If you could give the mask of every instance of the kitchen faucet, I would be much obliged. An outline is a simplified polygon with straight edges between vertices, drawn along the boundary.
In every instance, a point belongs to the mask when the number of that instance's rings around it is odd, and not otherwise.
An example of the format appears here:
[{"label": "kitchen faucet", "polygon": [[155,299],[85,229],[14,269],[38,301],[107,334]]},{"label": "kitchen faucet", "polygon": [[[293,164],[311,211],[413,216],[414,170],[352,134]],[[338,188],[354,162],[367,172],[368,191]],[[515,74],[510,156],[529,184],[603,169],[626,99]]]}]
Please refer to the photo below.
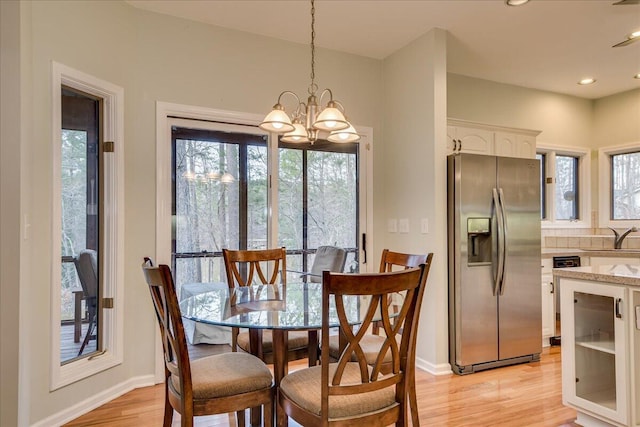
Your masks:
[{"label": "kitchen faucet", "polygon": [[623,241],[629,233],[633,232],[637,232],[639,230],[634,226],[633,226],[620,235],[614,228],[608,227],[614,232],[615,236],[614,247],[616,249],[621,249],[621,246]]}]

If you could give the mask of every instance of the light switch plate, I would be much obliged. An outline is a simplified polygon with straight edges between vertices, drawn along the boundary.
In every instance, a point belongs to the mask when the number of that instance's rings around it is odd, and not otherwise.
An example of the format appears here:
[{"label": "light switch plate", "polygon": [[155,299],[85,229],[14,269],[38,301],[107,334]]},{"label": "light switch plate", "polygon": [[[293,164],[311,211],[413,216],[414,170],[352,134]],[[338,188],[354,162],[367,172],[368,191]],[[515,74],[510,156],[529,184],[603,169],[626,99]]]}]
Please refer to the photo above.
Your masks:
[{"label": "light switch plate", "polygon": [[388,218],[387,231],[391,233],[395,233],[399,230],[396,229],[398,228],[397,219],[393,218],[389,219]]},{"label": "light switch plate", "polygon": [[636,318],[636,329],[640,330],[640,306],[635,306]]},{"label": "light switch plate", "polygon": [[402,233],[409,233],[409,220],[405,218],[399,220],[399,232]]},{"label": "light switch plate", "polygon": [[421,221],[421,233],[424,234],[428,234],[429,230],[428,219],[426,218],[422,218]]}]

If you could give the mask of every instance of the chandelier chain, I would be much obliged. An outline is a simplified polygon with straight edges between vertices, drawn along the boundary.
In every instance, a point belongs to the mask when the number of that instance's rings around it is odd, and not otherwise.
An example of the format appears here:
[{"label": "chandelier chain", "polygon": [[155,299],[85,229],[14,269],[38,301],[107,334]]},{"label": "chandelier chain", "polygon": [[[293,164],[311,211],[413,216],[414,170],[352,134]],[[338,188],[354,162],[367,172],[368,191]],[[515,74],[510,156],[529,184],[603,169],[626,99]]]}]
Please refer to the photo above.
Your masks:
[{"label": "chandelier chain", "polygon": [[311,0],[311,73],[310,75],[311,79],[311,83],[309,89],[309,94],[312,95],[317,91],[317,86],[315,83],[315,0]]}]

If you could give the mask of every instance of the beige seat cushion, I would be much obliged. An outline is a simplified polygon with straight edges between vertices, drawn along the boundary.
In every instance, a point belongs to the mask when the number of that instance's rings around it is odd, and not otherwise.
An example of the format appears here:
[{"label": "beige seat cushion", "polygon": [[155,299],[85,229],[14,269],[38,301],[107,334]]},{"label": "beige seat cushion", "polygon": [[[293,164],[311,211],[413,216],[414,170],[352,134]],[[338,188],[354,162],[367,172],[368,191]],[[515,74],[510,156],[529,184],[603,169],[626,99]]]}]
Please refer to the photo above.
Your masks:
[{"label": "beige seat cushion", "polygon": [[[233,352],[215,355],[192,361],[191,362],[192,385],[194,399],[207,399],[234,395],[267,388],[271,386],[273,379],[271,372],[261,360],[249,354]],[[179,378],[173,374],[170,379],[175,390],[180,391]]]},{"label": "beige seat cushion", "polygon": [[[308,347],[308,331],[288,331],[288,349],[293,350]],[[263,341],[262,343],[263,353],[270,353],[273,351],[272,330],[263,330]],[[249,341],[249,332],[244,332],[237,335],[237,345],[248,353],[250,348]]]},{"label": "beige seat cushion", "polygon": [[[387,387],[377,391],[352,395],[330,396],[329,401],[329,419],[354,417],[374,412],[391,407],[397,404],[395,400],[395,387]],[[292,372],[283,378],[280,387],[280,391],[302,408],[313,414],[320,415],[321,401],[321,365]],[[360,384],[360,372],[357,363],[348,363],[342,379],[342,384]],[[329,379],[333,376],[336,364],[330,364],[329,371]]]},{"label": "beige seat cushion", "polygon": [[[373,365],[375,362],[381,347],[385,340],[384,336],[372,334],[366,334],[359,343],[365,355],[367,364]],[[337,360],[339,356],[339,338],[336,334],[330,337],[329,344],[329,354],[332,359]],[[392,361],[390,348],[385,355],[384,362],[389,363]],[[396,334],[396,340],[400,346],[401,336]],[[356,361],[357,359],[355,353],[352,353],[351,360]]]}]

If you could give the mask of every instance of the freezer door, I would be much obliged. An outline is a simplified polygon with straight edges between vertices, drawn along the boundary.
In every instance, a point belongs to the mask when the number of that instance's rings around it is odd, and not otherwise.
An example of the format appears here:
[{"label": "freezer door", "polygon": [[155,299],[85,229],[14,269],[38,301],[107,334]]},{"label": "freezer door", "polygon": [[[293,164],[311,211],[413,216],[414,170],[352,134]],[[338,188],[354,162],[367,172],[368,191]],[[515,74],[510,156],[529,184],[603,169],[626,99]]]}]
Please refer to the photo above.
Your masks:
[{"label": "freezer door", "polygon": [[504,279],[498,302],[499,336],[499,359],[506,359],[520,356],[541,353],[541,312],[540,259],[541,254],[540,241],[541,237],[540,222],[540,192],[539,161],[535,159],[522,159],[498,157],[497,182],[501,195],[505,217],[506,253]]},{"label": "freezer door", "polygon": [[[451,363],[460,366],[465,366],[498,360],[498,348],[497,298],[494,294],[494,272],[492,265],[496,257],[494,239],[496,225],[492,194],[493,189],[496,185],[496,158],[492,156],[465,154],[458,154],[449,157],[448,165],[449,231],[450,353]],[[478,241],[474,250],[473,233],[477,233],[482,237],[486,227],[486,218],[489,218],[490,235],[482,248]],[[476,257],[472,251],[485,251],[487,243],[491,253]]]}]

